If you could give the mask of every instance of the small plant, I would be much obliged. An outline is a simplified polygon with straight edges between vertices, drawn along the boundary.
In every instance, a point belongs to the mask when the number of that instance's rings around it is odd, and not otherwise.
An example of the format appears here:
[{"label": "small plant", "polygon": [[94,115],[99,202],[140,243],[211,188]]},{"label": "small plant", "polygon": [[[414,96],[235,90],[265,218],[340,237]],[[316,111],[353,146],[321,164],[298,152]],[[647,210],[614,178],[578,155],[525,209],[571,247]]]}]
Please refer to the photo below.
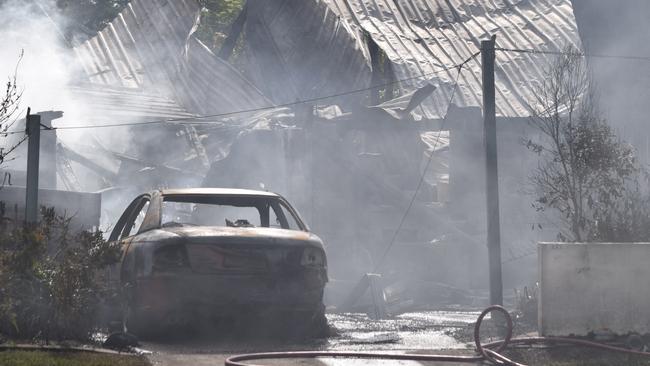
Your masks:
[{"label": "small plant", "polygon": [[526,285],[521,292],[514,288],[516,305],[515,316],[517,322],[530,326],[537,326],[538,317],[538,295],[539,287],[537,283],[529,289]]},{"label": "small plant", "polygon": [[16,339],[69,340],[87,340],[90,335],[100,324],[102,304],[113,295],[108,283],[103,277],[104,269],[119,259],[119,247],[104,240],[101,231],[72,231],[70,224],[70,219],[56,214],[53,209],[42,209],[42,221],[35,225],[18,225],[10,220],[4,220],[0,232],[0,333]]}]

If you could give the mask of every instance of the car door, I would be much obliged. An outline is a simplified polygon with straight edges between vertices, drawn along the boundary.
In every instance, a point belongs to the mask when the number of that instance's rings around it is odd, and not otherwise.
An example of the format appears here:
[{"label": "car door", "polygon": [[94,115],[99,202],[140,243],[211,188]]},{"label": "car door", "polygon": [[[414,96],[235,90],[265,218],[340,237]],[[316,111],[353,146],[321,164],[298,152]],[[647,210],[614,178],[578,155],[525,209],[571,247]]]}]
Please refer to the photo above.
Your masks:
[{"label": "car door", "polygon": [[132,244],[141,225],[144,219],[151,200],[150,195],[146,194],[138,197],[131,202],[118,221],[109,238],[110,242],[119,242],[122,249],[122,253],[120,263],[117,269],[118,274],[121,285],[132,282],[135,271],[134,253]]},{"label": "car door", "polygon": [[137,270],[136,265],[137,263],[135,259],[137,246],[133,244],[137,241],[137,234],[144,221],[151,201],[150,197],[148,195],[140,197],[130,214],[124,223],[124,227],[120,235],[120,239],[123,250],[123,256],[122,265],[120,271],[120,276],[122,284],[135,284],[135,275]]},{"label": "car door", "polygon": [[119,284],[126,304],[132,303],[134,294],[137,290],[136,274],[137,270],[136,252],[137,246],[137,234],[145,219],[151,200],[151,196],[147,194],[138,197],[131,203],[120,219],[111,238],[120,242],[122,247],[122,258],[119,270]]}]

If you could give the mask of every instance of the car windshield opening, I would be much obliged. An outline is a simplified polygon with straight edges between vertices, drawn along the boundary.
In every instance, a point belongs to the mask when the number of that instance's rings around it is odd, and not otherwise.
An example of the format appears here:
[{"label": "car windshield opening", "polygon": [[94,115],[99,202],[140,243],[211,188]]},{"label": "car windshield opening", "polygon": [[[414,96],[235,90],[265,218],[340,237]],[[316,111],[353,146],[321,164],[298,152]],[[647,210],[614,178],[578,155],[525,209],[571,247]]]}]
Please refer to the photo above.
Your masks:
[{"label": "car windshield opening", "polygon": [[248,228],[255,227],[268,227],[295,230],[302,230],[298,220],[291,211],[279,200],[273,197],[202,197],[180,196],[165,196],[162,205],[161,227],[203,226],[214,226]]}]

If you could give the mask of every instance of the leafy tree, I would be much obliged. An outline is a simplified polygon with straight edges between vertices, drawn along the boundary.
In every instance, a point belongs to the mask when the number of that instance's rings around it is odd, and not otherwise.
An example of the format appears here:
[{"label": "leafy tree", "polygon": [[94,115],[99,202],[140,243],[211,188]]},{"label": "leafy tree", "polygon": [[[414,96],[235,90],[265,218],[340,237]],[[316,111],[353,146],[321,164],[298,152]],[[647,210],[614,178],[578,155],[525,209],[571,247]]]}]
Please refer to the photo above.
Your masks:
[{"label": "leafy tree", "polygon": [[200,25],[196,33],[197,37],[212,50],[217,52],[230,31],[230,27],[241,11],[244,4],[244,0],[200,0],[199,2],[202,7],[201,14]]},{"label": "leafy tree", "polygon": [[[91,35],[100,30],[116,17],[123,8],[128,4],[131,0],[57,0],[56,6],[68,21],[66,28],[66,36],[69,40],[76,34]],[[243,8],[245,0],[198,0],[201,7],[201,13],[200,24],[195,34],[200,40],[212,50],[217,53],[230,31],[230,27]],[[241,51],[242,43],[240,42],[235,50],[235,59]]]},{"label": "leafy tree", "polygon": [[575,48],[569,47],[546,69],[547,78],[540,82],[535,91],[534,112],[531,123],[541,133],[539,141],[528,140],[526,147],[540,155],[540,163],[530,178],[538,195],[534,205],[539,210],[553,209],[560,213],[565,225],[557,237],[561,240],[584,241],[624,241],[647,240],[644,235],[649,231],[642,226],[650,222],[649,200],[642,188],[642,176],[631,146],[620,141],[599,112],[597,97],[584,59]]},{"label": "leafy tree", "polygon": [[66,32],[68,37],[78,32],[90,34],[100,30],[118,15],[121,10],[131,1],[129,0],[57,0],[56,4],[58,8],[65,17],[70,20]]}]

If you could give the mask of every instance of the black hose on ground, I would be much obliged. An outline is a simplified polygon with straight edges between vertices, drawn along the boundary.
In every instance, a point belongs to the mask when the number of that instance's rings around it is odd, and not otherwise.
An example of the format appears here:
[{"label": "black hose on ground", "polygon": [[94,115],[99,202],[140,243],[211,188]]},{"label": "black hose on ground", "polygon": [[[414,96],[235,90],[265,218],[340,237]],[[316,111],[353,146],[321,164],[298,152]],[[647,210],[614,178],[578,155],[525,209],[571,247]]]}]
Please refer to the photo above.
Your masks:
[{"label": "black hose on ground", "polygon": [[[485,309],[478,317],[474,330],[474,338],[477,355],[473,356],[442,355],[430,354],[405,354],[383,353],[353,352],[298,351],[290,352],[272,352],[247,354],[232,356],[225,361],[225,366],[257,366],[257,365],[244,362],[269,359],[278,359],[315,358],[319,357],[388,360],[428,361],[466,363],[475,363],[483,361],[488,361],[494,365],[517,366],[527,366],[509,359],[500,353],[510,345],[515,344],[531,345],[538,343],[553,343],[566,344],[596,348],[623,353],[650,357],[650,353],[622,348],[585,340],[562,337],[538,337],[512,338],[513,326],[512,319],[506,309],[498,305],[494,305]],[[480,340],[480,328],[483,320],[489,313],[497,311],[503,314],[507,323],[506,334],[504,340],[490,343],[483,345]]]}]

